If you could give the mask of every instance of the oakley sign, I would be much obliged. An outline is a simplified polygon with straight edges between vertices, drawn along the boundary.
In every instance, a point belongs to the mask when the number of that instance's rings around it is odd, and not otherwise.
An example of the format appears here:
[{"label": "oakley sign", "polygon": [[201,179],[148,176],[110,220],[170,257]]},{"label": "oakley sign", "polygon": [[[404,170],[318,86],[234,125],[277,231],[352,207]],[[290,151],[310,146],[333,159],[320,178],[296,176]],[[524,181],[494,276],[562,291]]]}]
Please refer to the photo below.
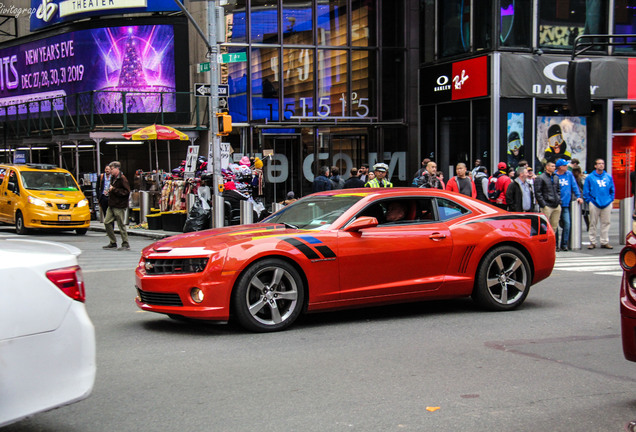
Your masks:
[{"label": "oakley sign", "polygon": [[420,77],[421,89],[421,99],[423,104],[466,99],[480,97],[488,95],[488,69],[489,61],[487,56],[484,56],[476,58],[422,69]]}]

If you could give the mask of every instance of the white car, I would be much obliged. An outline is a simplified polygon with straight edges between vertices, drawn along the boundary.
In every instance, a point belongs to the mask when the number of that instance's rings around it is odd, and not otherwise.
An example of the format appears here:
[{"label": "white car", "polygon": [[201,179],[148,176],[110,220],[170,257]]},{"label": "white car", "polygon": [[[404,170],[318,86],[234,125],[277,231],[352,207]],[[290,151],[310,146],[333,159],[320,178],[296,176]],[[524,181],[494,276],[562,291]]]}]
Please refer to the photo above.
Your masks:
[{"label": "white car", "polygon": [[12,423],[31,415],[82,400],[90,394],[94,385],[96,370],[95,330],[84,305],[85,292],[82,275],[77,259],[81,251],[73,246],[43,241],[5,238],[0,240],[0,427]]}]

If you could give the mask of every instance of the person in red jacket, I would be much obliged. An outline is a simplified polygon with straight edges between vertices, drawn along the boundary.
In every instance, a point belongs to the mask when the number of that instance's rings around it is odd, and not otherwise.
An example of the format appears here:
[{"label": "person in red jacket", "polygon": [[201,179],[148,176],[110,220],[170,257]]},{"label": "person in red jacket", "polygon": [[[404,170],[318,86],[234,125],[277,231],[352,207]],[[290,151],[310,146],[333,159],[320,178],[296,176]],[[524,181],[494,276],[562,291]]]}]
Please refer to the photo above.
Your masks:
[{"label": "person in red jacket", "polygon": [[499,192],[498,196],[495,200],[491,200],[491,203],[500,208],[506,211],[508,206],[506,199],[506,193],[508,188],[512,181],[510,177],[507,174],[507,164],[504,162],[500,162],[498,165],[498,172],[494,174],[491,178],[496,177],[496,184],[495,189]]},{"label": "person in red jacket", "polygon": [[467,166],[463,163],[458,163],[456,166],[456,176],[452,177],[446,185],[446,190],[463,194],[471,197],[476,198],[477,196],[476,188],[474,182],[466,175],[467,171]]}]

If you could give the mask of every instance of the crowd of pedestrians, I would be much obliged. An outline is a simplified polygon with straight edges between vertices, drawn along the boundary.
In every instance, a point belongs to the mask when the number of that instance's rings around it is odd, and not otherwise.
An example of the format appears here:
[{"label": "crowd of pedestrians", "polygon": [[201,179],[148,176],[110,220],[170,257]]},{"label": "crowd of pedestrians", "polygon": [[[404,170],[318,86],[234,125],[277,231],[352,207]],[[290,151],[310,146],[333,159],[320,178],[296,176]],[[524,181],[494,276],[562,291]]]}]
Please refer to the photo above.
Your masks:
[{"label": "crowd of pedestrians", "polygon": [[[413,176],[412,187],[446,190],[472,197],[507,211],[522,212],[541,212],[545,215],[557,236],[556,251],[568,251],[571,227],[571,204],[575,201],[580,205],[588,229],[590,242],[589,249],[597,248],[597,239],[601,248],[614,249],[609,242],[610,215],[615,193],[613,178],[605,171],[604,159],[595,159],[595,171],[584,177],[578,159],[567,159],[547,160],[541,173],[537,176],[525,160],[519,160],[516,169],[503,162],[498,163],[496,172],[489,176],[487,169],[478,158],[470,172],[465,163],[458,163],[455,167],[455,174],[446,184],[436,162],[427,158],[422,161],[421,167]],[[337,167],[322,167],[313,184],[313,192],[336,189],[367,187],[371,188],[394,187],[387,177],[389,167],[383,163],[377,163],[371,169],[364,163],[359,169],[353,168],[348,179],[344,182],[340,177]]]}]

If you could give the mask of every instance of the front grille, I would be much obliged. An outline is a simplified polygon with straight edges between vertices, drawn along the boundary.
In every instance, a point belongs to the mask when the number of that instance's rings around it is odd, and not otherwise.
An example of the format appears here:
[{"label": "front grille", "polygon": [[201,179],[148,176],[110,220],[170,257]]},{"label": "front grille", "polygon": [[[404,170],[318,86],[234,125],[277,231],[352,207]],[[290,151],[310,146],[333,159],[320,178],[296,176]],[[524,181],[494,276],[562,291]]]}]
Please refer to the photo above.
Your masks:
[{"label": "front grille", "polygon": [[43,220],[39,222],[43,225],[54,226],[72,226],[81,225],[87,223],[84,221],[47,221]]},{"label": "front grille", "polygon": [[62,204],[57,204],[58,209],[62,210],[66,210],[70,209],[70,204],[66,203]]},{"label": "front grille", "polygon": [[184,259],[145,259],[145,267],[146,273],[150,275],[167,274],[173,274],[196,273],[202,272],[205,268],[209,258],[186,258]]},{"label": "front grille", "polygon": [[166,306],[176,306],[180,307],[184,305],[183,304],[178,294],[174,293],[164,293],[152,292],[144,291],[138,288],[137,289],[138,294],[142,302],[149,305]]}]

